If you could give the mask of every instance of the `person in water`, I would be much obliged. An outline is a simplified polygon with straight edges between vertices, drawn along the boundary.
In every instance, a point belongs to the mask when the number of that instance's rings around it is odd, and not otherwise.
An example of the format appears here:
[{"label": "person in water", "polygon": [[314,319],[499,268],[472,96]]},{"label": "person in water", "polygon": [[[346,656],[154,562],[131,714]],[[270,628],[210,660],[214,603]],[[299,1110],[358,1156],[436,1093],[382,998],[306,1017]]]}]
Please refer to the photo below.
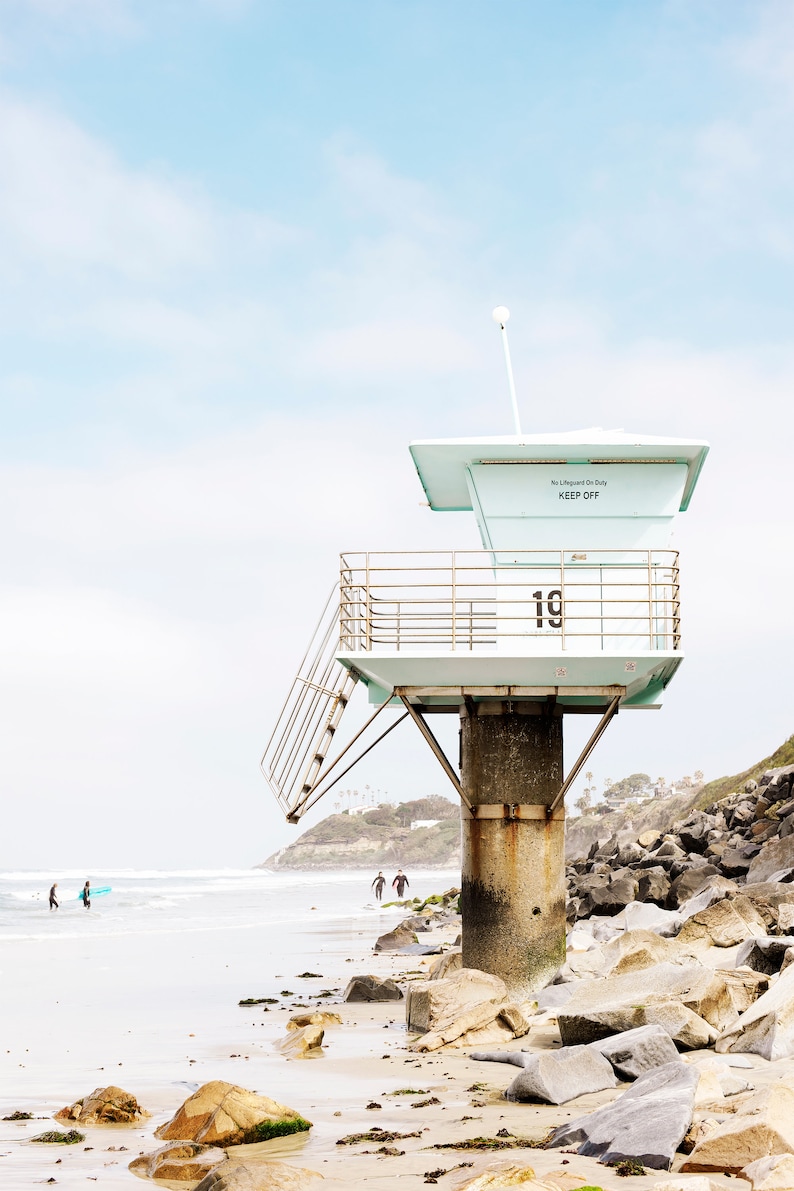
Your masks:
[{"label": "person in water", "polygon": [[49,893],[49,906],[50,910],[57,909],[60,907],[56,896],[57,882],[54,882]]},{"label": "person in water", "polygon": [[392,887],[396,889],[398,898],[402,898],[405,887],[410,885],[407,877],[400,868],[398,871],[392,883]]},{"label": "person in water", "polygon": [[82,893],[83,902],[86,909],[90,908],[90,882],[87,880],[85,883]]},{"label": "person in water", "polygon": [[372,884],[371,888],[375,891],[376,900],[380,901],[382,899],[382,895],[385,884],[385,879],[381,870],[378,874]]}]

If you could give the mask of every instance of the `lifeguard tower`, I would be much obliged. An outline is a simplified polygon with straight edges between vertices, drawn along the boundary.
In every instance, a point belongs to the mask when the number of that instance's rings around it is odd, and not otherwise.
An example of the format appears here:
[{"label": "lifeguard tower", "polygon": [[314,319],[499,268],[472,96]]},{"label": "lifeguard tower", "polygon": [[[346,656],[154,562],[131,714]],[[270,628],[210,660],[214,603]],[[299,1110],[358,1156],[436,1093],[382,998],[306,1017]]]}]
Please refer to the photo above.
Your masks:
[{"label": "lifeguard tower", "polygon": [[[462,823],[462,939],[464,964],[500,975],[518,996],[548,984],[565,957],[564,796],[618,709],[656,709],[682,660],[678,555],[669,546],[674,517],[688,506],[708,449],[707,443],[592,429],[573,433],[414,442],[409,448],[431,510],[470,510],[476,518],[483,550],[406,553],[360,552],[340,555],[340,574],[262,760],[262,769],[290,821],[295,822],[356,763],[339,767],[385,709],[401,712],[356,760],[409,716],[416,723],[460,796]],[[357,681],[366,686],[373,709],[367,724],[341,749],[337,739],[340,720]],[[567,776],[563,774],[563,721],[571,713],[597,718],[589,741]],[[460,716],[460,773],[446,757],[427,721],[437,713]]]}]

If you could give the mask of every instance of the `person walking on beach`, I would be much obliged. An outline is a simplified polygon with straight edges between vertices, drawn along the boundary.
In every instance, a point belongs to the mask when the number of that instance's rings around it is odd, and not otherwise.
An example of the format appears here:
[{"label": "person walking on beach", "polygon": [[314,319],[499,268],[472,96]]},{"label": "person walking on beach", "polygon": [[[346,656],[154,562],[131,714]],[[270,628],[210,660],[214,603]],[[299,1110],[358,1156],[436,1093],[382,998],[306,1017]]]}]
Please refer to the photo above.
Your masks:
[{"label": "person walking on beach", "polygon": [[379,871],[377,876],[373,882],[371,888],[373,888],[375,892],[376,900],[381,902],[383,890],[385,885],[385,879],[381,870]]},{"label": "person walking on beach", "polygon": [[54,882],[49,893],[49,906],[50,910],[57,909],[60,907],[56,896],[57,882]]},{"label": "person walking on beach", "polygon": [[396,888],[398,898],[402,898],[405,887],[410,885],[407,877],[400,868],[398,871],[392,883],[392,887]]},{"label": "person walking on beach", "polygon": [[86,880],[82,893],[82,898],[86,909],[90,908],[90,884],[89,880]]}]

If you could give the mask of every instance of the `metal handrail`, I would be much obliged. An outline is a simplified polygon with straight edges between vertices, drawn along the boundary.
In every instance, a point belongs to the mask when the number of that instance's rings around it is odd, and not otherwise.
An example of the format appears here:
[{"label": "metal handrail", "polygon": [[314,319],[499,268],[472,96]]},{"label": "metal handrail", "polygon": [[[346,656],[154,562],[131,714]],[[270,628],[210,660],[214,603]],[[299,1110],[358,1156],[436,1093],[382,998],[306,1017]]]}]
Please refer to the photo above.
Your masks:
[{"label": "metal handrail", "polygon": [[680,650],[680,589],[677,551],[667,550],[560,551],[439,551],[345,554],[341,558],[339,627],[341,648],[346,652],[398,652],[433,646],[452,652],[475,652],[479,649],[499,647],[499,642],[523,640],[531,653],[533,642],[555,638],[561,650],[585,647],[603,651]]}]

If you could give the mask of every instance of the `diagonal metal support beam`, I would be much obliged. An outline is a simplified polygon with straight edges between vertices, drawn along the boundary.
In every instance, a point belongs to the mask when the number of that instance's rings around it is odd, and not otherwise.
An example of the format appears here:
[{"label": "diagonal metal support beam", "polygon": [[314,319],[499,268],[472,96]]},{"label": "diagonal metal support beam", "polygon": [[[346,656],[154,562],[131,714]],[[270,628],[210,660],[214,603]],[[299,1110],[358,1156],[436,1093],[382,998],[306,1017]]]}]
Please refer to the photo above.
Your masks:
[{"label": "diagonal metal support beam", "polygon": [[620,695],[616,695],[611,701],[583,750],[569,773],[557,795],[547,809],[547,817],[551,818],[554,812],[584,766],[613,718],[617,714],[620,702]]},{"label": "diagonal metal support beam", "polygon": [[[301,809],[301,815],[309,810],[320,798],[326,794],[365,756],[395,728],[409,716],[406,711],[387,728],[369,745],[326,786],[322,790],[318,789],[319,781],[305,797],[309,800],[303,802]],[[322,778],[323,782],[328,774]]]},{"label": "diagonal metal support beam", "polygon": [[396,692],[406,708],[407,712],[414,721],[455,788],[461,800],[468,810],[472,813],[472,806],[456,773],[426,721],[421,713],[398,688]]}]

